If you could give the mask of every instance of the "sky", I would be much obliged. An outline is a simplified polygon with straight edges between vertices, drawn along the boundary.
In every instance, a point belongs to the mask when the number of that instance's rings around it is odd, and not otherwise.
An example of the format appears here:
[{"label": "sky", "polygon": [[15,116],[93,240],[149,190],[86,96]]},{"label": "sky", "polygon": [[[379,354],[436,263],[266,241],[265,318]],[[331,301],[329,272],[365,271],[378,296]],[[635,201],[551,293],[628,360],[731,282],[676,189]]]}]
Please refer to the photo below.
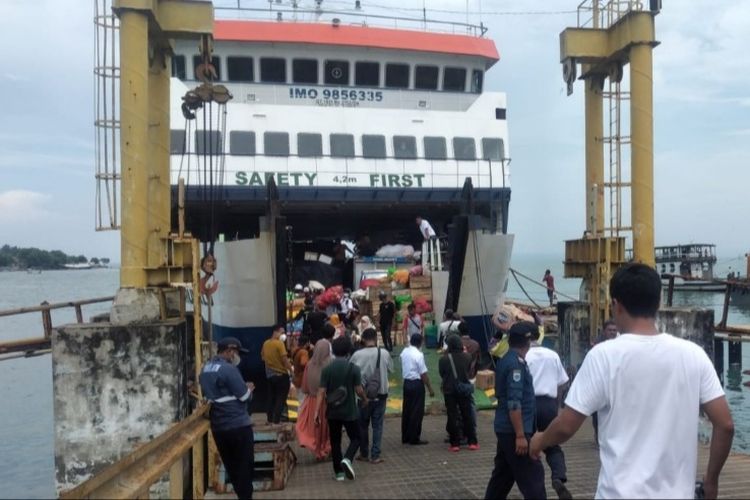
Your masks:
[{"label": "sky", "polygon": [[[95,183],[94,177],[93,76],[93,0],[1,0],[0,11],[0,95],[4,96],[0,122],[0,244],[38,247],[119,260],[119,232],[94,231]],[[664,10],[656,17],[657,37],[661,44],[654,50],[655,232],[656,245],[696,242],[716,243],[720,258],[737,257],[750,250],[747,218],[750,213],[750,88],[750,0],[664,0]],[[583,83],[577,82],[573,96],[567,97],[559,60],[559,32],[575,23],[578,0],[508,1],[468,0],[470,12],[483,11],[482,19],[501,54],[501,61],[487,73],[485,89],[507,92],[512,185],[509,231],[516,235],[515,253],[563,255],[563,240],[579,238],[585,229],[584,204],[584,129]],[[415,15],[399,8],[422,8],[421,0],[365,0],[361,4],[390,6],[395,14]],[[466,10],[466,0],[428,0],[428,9]],[[465,21],[465,14],[437,14]],[[521,11],[542,11],[546,14],[520,15]],[[347,2],[328,0],[332,7],[340,7]],[[480,21],[480,15],[470,14],[471,21]]]}]

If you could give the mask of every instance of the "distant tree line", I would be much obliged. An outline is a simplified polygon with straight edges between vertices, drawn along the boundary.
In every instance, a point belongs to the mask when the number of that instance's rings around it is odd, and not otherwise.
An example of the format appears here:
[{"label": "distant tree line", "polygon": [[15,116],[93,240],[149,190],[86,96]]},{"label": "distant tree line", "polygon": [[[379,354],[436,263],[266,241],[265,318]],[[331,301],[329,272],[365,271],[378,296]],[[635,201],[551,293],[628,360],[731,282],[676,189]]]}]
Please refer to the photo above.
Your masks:
[{"label": "distant tree line", "polygon": [[67,264],[81,264],[90,263],[94,265],[107,264],[111,261],[107,258],[97,258],[95,257],[90,260],[84,255],[72,256],[58,250],[47,251],[36,248],[22,248],[6,245],[0,247],[0,268],[10,268],[25,269],[29,268],[42,269],[62,269]]}]

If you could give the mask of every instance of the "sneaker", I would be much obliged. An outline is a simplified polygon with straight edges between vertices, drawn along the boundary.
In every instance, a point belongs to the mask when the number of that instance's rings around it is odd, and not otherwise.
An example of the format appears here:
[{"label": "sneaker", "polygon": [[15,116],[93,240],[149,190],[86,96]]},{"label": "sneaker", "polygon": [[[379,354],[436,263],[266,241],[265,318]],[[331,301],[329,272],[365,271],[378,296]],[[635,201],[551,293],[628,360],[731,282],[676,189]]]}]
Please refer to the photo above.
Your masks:
[{"label": "sneaker", "polygon": [[559,499],[564,500],[571,500],[572,496],[571,494],[565,485],[564,482],[559,479],[553,479],[551,483],[553,488],[557,494]]},{"label": "sneaker", "polygon": [[460,451],[460,447],[458,446],[451,446],[447,449],[451,452],[458,452]]},{"label": "sneaker", "polygon": [[346,477],[344,473],[342,472],[343,473],[339,473],[335,474],[334,479],[337,481],[345,481]]},{"label": "sneaker", "polygon": [[356,476],[351,462],[348,458],[344,458],[341,462],[341,466],[343,467],[346,477],[351,480],[354,480]]},{"label": "sneaker", "polygon": [[470,444],[468,447],[469,450],[474,451],[479,450],[479,445],[475,443],[476,444]]}]

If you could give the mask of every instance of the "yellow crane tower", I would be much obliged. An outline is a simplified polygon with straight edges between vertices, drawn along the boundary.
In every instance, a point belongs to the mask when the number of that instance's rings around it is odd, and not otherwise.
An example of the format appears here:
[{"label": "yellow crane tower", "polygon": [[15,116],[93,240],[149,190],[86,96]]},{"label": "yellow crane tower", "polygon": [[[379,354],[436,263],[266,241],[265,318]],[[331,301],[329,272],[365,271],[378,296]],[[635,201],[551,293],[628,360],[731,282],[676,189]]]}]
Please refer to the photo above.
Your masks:
[{"label": "yellow crane tower", "polygon": [[[586,0],[578,6],[578,27],[565,29],[560,35],[560,57],[563,68],[563,76],[568,86],[568,96],[572,93],[579,64],[585,87],[586,201],[586,229],[582,238],[566,241],[565,277],[583,278],[586,297],[590,305],[590,327],[592,336],[610,314],[609,280],[616,269],[625,263],[625,239],[620,233],[632,230],[633,260],[654,266],[653,163],[653,105],[652,50],[658,43],[655,38],[655,17],[661,9],[661,0],[640,1],[632,0]],[[610,172],[610,181],[606,184],[604,173],[604,141],[619,141],[620,100],[622,95],[618,88],[627,64],[630,69],[630,136],[631,150],[630,183],[622,182],[620,178],[619,149],[616,158],[610,158],[610,168],[617,168],[616,175]],[[603,90],[606,79],[616,86],[616,91],[609,93],[609,100],[616,100],[610,107],[610,122],[617,120],[618,136],[605,138],[603,127]],[[630,187],[631,223],[629,227],[621,226],[620,210],[621,190]],[[610,218],[610,226],[605,228],[605,187],[610,187],[611,209],[618,213]]]}]

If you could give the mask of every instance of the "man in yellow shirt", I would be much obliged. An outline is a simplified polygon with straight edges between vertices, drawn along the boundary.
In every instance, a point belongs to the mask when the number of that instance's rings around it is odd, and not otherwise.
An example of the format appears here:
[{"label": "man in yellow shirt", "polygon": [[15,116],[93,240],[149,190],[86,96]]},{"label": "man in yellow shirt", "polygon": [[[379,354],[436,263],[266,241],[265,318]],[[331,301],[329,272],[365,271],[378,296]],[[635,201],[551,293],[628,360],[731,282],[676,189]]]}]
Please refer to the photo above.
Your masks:
[{"label": "man in yellow shirt", "polygon": [[265,364],[266,377],[269,383],[269,398],[267,410],[268,423],[280,423],[281,415],[290,387],[290,379],[291,365],[284,342],[286,334],[284,325],[278,324],[273,327],[272,337],[263,343],[261,357]]}]

